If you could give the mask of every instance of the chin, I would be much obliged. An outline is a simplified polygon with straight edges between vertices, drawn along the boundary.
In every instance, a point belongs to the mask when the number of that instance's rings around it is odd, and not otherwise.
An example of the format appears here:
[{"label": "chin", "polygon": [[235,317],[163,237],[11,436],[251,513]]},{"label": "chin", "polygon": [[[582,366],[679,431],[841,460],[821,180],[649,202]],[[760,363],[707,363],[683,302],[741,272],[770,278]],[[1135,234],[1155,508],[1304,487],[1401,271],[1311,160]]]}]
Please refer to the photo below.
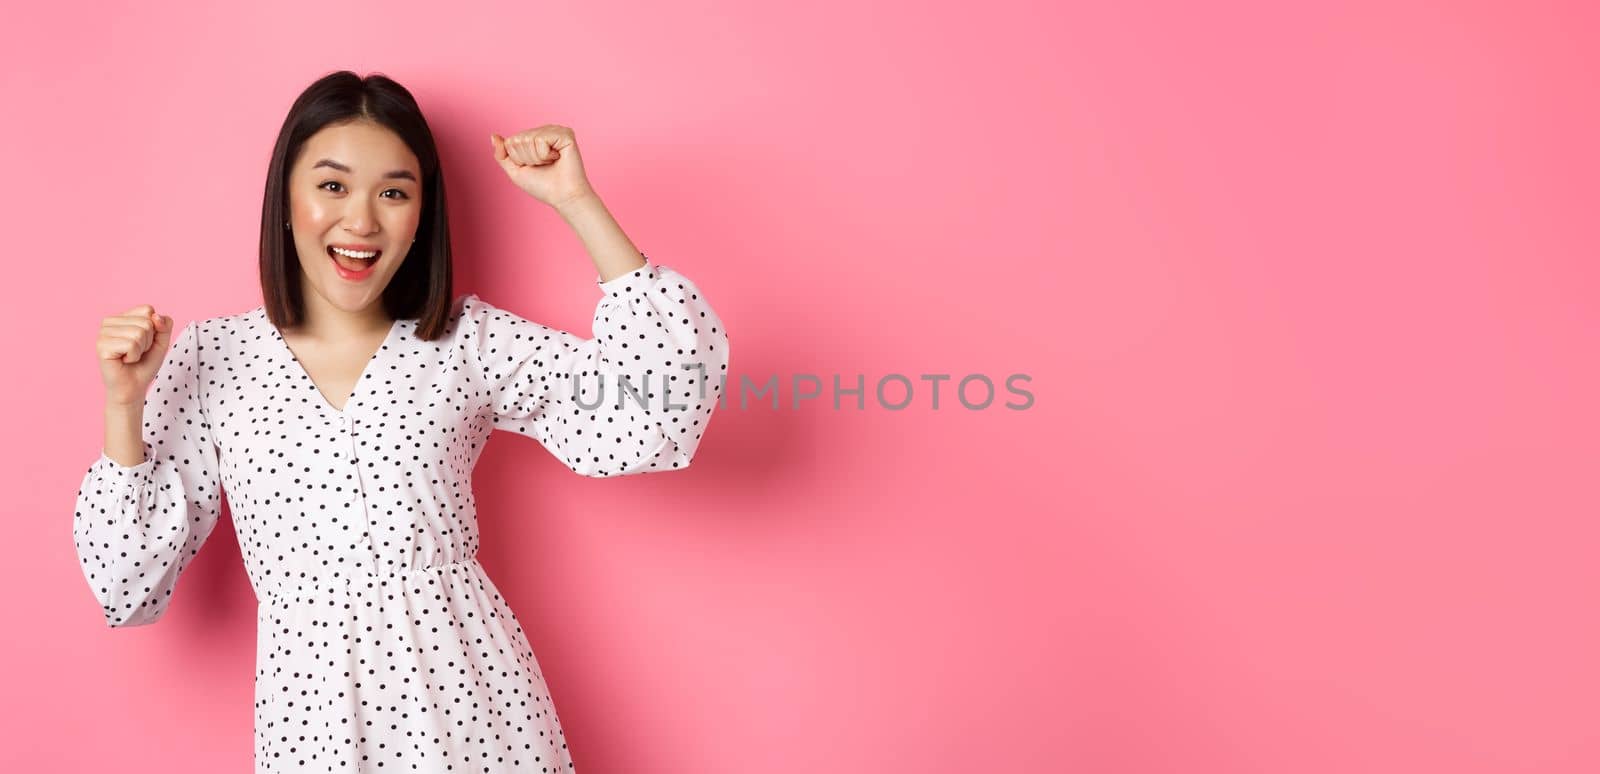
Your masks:
[{"label": "chin", "polygon": [[358,285],[335,276],[314,284],[315,290],[328,304],[345,312],[355,313],[365,310],[374,303],[381,302],[383,292],[387,284],[387,278],[373,279]]}]

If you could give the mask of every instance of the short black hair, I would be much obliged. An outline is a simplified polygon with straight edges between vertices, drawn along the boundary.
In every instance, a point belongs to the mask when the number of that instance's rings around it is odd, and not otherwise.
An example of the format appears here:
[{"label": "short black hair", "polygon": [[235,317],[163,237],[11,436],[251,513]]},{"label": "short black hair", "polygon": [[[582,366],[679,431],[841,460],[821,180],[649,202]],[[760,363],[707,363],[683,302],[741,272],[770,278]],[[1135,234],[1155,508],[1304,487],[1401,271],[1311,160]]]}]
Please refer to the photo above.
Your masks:
[{"label": "short black hair", "polygon": [[421,167],[422,209],[415,241],[381,297],[386,311],[393,319],[417,319],[416,338],[433,341],[443,333],[453,300],[451,252],[444,181],[437,149],[427,122],[409,90],[379,72],[363,77],[344,69],[322,77],[305,89],[290,107],[274,146],[267,176],[262,212],[259,271],[264,307],[271,322],[280,329],[292,327],[304,320],[304,308],[299,262],[285,223],[289,221],[288,182],[290,171],[308,139],[327,126],[358,120],[370,120],[395,132],[416,157]]}]

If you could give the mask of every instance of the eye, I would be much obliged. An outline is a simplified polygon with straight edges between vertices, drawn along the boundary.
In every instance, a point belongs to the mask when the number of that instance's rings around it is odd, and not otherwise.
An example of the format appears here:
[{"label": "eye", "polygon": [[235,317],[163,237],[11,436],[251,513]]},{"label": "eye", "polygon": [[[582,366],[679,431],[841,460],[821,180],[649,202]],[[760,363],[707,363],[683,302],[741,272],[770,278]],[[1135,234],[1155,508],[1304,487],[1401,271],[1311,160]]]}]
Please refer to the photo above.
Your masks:
[{"label": "eye", "polygon": [[398,194],[398,197],[391,197],[389,198],[407,199],[410,197],[403,191],[396,188],[390,188],[383,192],[386,194],[392,192]]},{"label": "eye", "polygon": [[[331,190],[326,188],[329,185],[342,187],[342,184],[336,181],[329,180],[331,181],[326,181],[318,185],[318,187],[324,190]],[[337,192],[336,190],[331,192]]]}]

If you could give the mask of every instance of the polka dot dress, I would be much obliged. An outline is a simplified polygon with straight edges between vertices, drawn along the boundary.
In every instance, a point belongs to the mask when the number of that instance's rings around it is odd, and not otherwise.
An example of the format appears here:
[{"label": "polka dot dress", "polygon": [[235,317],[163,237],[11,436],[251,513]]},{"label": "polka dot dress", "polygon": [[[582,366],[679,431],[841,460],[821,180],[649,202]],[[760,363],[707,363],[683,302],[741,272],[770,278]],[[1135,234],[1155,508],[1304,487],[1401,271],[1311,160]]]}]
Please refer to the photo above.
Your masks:
[{"label": "polka dot dress", "polygon": [[213,530],[225,491],[258,608],[254,751],[256,772],[570,772],[574,768],[548,687],[522,627],[476,558],[481,543],[470,474],[495,428],[531,436],[578,474],[600,478],[688,467],[724,387],[729,347],[722,323],[693,283],[668,267],[651,264],[602,284],[591,340],[535,323],[469,295],[456,297],[445,336],[431,343],[413,337],[416,320],[396,320],[342,408],[327,402],[262,309],[190,323],[176,336],[145,399],[145,462],[126,468],[102,454],[87,470],[75,505],[74,540],[84,574],[112,628],[154,623],[165,613],[179,576]]}]

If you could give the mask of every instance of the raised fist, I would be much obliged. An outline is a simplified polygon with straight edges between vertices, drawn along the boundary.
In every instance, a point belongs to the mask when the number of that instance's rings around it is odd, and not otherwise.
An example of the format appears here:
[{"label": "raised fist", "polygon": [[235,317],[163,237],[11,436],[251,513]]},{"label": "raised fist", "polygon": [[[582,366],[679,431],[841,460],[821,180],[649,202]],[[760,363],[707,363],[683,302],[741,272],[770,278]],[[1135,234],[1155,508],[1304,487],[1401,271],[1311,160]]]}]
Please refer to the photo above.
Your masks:
[{"label": "raised fist", "polygon": [[153,305],[142,304],[123,313],[103,318],[96,345],[108,404],[127,405],[142,405],[147,388],[156,375],[171,341],[172,318],[155,314]]}]

